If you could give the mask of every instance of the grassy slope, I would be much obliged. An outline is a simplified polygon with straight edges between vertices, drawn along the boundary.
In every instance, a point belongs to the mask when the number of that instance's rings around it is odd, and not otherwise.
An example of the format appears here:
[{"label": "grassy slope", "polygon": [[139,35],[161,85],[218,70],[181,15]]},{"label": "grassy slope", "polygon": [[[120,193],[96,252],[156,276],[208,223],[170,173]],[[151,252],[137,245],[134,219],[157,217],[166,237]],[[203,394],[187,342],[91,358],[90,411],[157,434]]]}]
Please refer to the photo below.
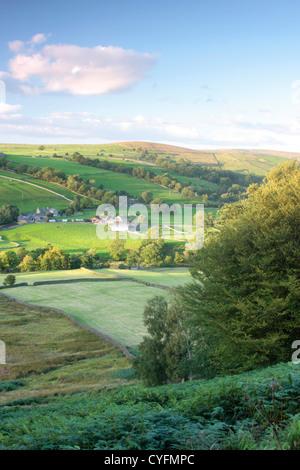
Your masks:
[{"label": "grassy slope", "polygon": [[[31,272],[19,273],[15,273],[17,283],[22,282],[26,282],[30,285],[37,281],[63,280],[70,279],[87,278],[94,277],[96,278],[100,276],[92,273],[94,272],[92,271],[81,268],[80,269],[68,270],[53,271]],[[98,273],[102,275],[100,277],[113,278],[117,277],[117,274],[115,274],[114,270],[103,270],[104,272],[100,269]],[[8,274],[0,274],[0,285],[3,285],[3,282],[7,275]]]},{"label": "grassy slope", "polygon": [[148,181],[136,178],[128,175],[91,167],[83,166],[75,162],[71,162],[64,159],[54,158],[45,158],[20,155],[7,154],[7,159],[13,162],[15,167],[20,163],[28,164],[33,166],[48,167],[58,169],[69,175],[73,175],[77,174],[86,179],[93,179],[98,185],[102,184],[104,188],[115,191],[118,190],[126,190],[130,195],[138,196],[145,191],[149,191],[153,193],[153,198],[160,197],[167,203],[177,202],[182,204],[191,202],[190,200],[186,200],[178,193]]},{"label": "grassy slope", "polygon": [[93,270],[101,274],[105,273],[110,274],[112,273],[118,275],[129,277],[147,282],[158,284],[165,286],[174,287],[178,286],[190,281],[192,279],[188,268],[156,268],[158,269],[144,270],[127,270],[109,269]]},{"label": "grassy slope", "polygon": [[[110,240],[102,240],[97,237],[96,226],[90,223],[77,222],[77,223],[58,223],[46,223],[30,224],[18,227],[8,230],[3,230],[0,234],[6,242],[16,242],[28,250],[31,250],[45,246],[49,243],[71,254],[78,253],[82,253],[91,248],[95,249],[97,253],[104,256],[108,254]],[[130,249],[135,247],[141,243],[141,240],[132,240],[128,238],[126,241],[126,249]],[[172,239],[165,242],[167,243],[179,243]]]},{"label": "grassy slope", "polygon": [[[26,212],[35,211],[37,207],[54,207],[58,209],[67,207],[69,203],[66,199],[43,189],[41,186],[40,188],[18,181],[16,181],[0,178],[0,206],[8,203],[17,205],[21,212]],[[59,188],[54,185],[51,189],[59,193]],[[5,176],[9,176],[9,174],[5,172],[0,172]],[[18,176],[11,174],[12,178],[18,178]],[[33,182],[39,184],[38,179]]]},{"label": "grassy slope", "polygon": [[135,346],[139,343],[146,332],[143,322],[143,311],[146,300],[156,295],[167,295],[164,290],[147,286],[129,281],[122,281],[116,282],[108,281],[106,282],[89,282],[70,284],[19,287],[12,289],[5,289],[1,291],[10,295],[17,299],[26,301],[35,305],[53,307],[63,310],[80,322],[114,339],[127,347]]},{"label": "grassy slope", "polygon": [[53,183],[42,180],[37,179],[27,174],[20,174],[18,173],[1,170],[0,171],[0,175],[6,176],[18,179],[23,181],[26,182],[35,184],[43,188],[48,189],[49,189],[56,192],[69,199],[73,200],[74,198],[74,193],[68,189],[58,184]]},{"label": "grassy slope", "polygon": [[1,366],[0,381],[15,380],[24,380],[25,384],[22,388],[4,393],[0,393],[0,402],[24,398],[56,394],[71,393],[88,389],[109,388],[119,385],[122,381],[112,377],[111,371],[129,367],[129,362],[116,347],[75,325],[65,316],[50,310],[44,310],[28,307],[7,299],[0,295],[0,320],[1,338],[6,344],[7,364]]},{"label": "grassy slope", "polygon": [[[126,346],[135,346],[139,343],[146,332],[143,322],[143,311],[146,300],[156,295],[168,296],[168,292],[162,289],[148,286],[130,281],[122,281],[118,282],[110,281],[103,283],[85,282],[81,284],[71,284],[32,286],[33,282],[38,281],[85,277],[110,277],[123,276],[172,287],[183,284],[191,279],[187,268],[163,268],[149,271],[143,271],[115,270],[111,269],[95,271],[82,270],[32,273],[16,274],[17,282],[27,282],[31,286],[11,289],[5,289],[1,291],[10,295],[17,299],[26,301],[36,305],[58,308],[64,310],[77,320],[111,337]],[[0,275],[1,284],[6,275]]]}]

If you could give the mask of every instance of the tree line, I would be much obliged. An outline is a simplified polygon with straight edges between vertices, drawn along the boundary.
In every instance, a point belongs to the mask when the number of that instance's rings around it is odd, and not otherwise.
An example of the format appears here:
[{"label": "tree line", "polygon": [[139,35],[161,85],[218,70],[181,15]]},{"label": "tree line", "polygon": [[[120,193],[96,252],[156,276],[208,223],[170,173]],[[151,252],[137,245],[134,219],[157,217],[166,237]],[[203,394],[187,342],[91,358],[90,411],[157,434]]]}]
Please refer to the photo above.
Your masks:
[{"label": "tree line", "polygon": [[128,249],[124,240],[115,239],[111,241],[108,250],[108,255],[104,256],[100,256],[93,248],[83,253],[70,254],[60,249],[49,244],[41,248],[30,250],[20,247],[15,250],[4,250],[0,252],[0,273],[40,271],[62,270],[77,269],[82,267],[91,268],[98,268],[109,267],[111,262],[117,262],[119,267],[123,269],[133,267],[152,266],[159,267],[180,265],[188,261],[188,255],[181,246],[174,249],[172,245],[165,244],[164,240],[145,240],[133,249]]}]

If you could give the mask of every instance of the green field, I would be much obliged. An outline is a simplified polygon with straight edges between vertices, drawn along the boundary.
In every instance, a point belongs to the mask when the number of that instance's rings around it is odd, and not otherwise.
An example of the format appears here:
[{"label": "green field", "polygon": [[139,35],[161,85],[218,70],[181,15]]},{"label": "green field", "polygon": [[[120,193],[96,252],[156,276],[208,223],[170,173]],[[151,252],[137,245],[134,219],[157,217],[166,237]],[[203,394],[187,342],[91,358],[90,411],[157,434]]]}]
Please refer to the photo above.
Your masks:
[{"label": "green field", "polygon": [[17,299],[26,301],[38,306],[44,306],[57,308],[66,312],[81,323],[95,329],[101,333],[110,337],[127,347],[136,346],[147,332],[143,322],[143,308],[147,300],[156,295],[168,295],[166,290],[150,287],[130,281],[106,282],[88,282],[69,284],[19,287],[12,289],[5,289],[0,292],[10,294]]},{"label": "green field", "polygon": [[134,196],[138,196],[145,191],[149,191],[153,193],[153,198],[159,197],[166,203],[179,203],[181,204],[193,202],[183,198],[179,193],[146,180],[139,179],[129,175],[81,165],[75,162],[57,158],[35,157],[20,155],[7,154],[7,159],[13,162],[15,168],[19,163],[24,163],[32,166],[47,167],[58,169],[68,175],[79,174],[84,180],[93,179],[97,185],[102,184],[105,189],[116,191],[123,190]]},{"label": "green field", "polygon": [[[82,268],[81,269],[67,270],[51,271],[35,272],[15,273],[16,279],[16,283],[26,282],[30,285],[37,281],[62,280],[72,279],[87,278],[97,278],[102,277],[113,278],[117,277],[117,272],[122,272],[118,269],[115,274],[114,270],[99,270],[99,275],[97,271],[93,272]],[[3,285],[4,278],[8,275],[4,274],[0,274],[0,285]]]},{"label": "green field", "polygon": [[[1,290],[17,299],[26,301],[35,305],[58,308],[66,312],[80,322],[112,338],[127,347],[137,346],[146,332],[143,322],[143,310],[147,300],[156,295],[171,296],[171,292],[158,287],[153,287],[127,280],[117,281],[109,280],[111,278],[122,276],[171,287],[182,285],[192,279],[187,268],[162,268],[144,271],[107,269],[93,271],[82,269],[70,271],[38,272],[16,274],[16,282],[28,282],[29,286]],[[33,286],[33,282],[40,281],[86,278],[94,278],[104,278],[109,279],[104,282],[87,282],[68,284]],[[0,275],[0,282],[2,285],[5,275]]]},{"label": "green field", "polygon": [[[2,176],[14,178],[28,183],[32,183],[46,189],[59,193],[60,195],[72,200],[74,199],[74,193],[70,190],[65,187],[58,184],[52,182],[48,182],[43,180],[37,179],[27,174],[21,174],[13,172],[8,171],[0,170],[0,175]],[[1,184],[1,179],[0,182]]]},{"label": "green field", "polygon": [[[82,253],[87,250],[91,249],[95,249],[97,253],[104,255],[108,254],[108,247],[112,240],[102,240],[97,237],[95,224],[79,222],[69,223],[55,222],[57,223],[39,223],[24,225],[8,230],[1,231],[0,234],[5,242],[14,242],[19,244],[26,249],[30,251],[44,246],[50,243],[54,246],[63,250],[69,253]],[[135,247],[142,242],[139,240],[127,239],[125,248],[130,249]],[[184,241],[179,242],[174,239],[164,240],[168,244],[184,243]]]},{"label": "green field", "polygon": [[22,226],[9,230],[3,231],[0,233],[6,241],[13,241],[18,243],[27,250],[31,250],[45,246],[49,243],[67,252],[72,253],[82,252],[91,248],[95,248],[98,253],[106,253],[109,245],[109,241],[98,239],[96,233],[96,226],[92,224],[78,223],[41,223],[39,224],[31,224]]},{"label": "green field", "polygon": [[[143,281],[163,285],[163,286],[174,287],[188,282],[192,279],[188,268],[183,267],[181,268],[157,268],[141,270],[125,269],[115,269],[111,268],[107,269],[87,269],[83,268],[71,270],[37,272],[15,273],[17,283],[26,282],[31,285],[37,281],[59,280],[85,278],[104,278],[129,277]],[[7,274],[0,274],[0,285],[2,285]]]},{"label": "green field", "polygon": [[190,273],[188,268],[156,268],[158,269],[144,270],[129,270],[109,269],[93,270],[96,272],[107,274],[109,275],[114,274],[129,277],[143,281],[170,287],[175,287],[179,285],[182,285],[192,280]]},{"label": "green field", "polygon": [[[26,212],[35,211],[37,207],[54,207],[57,209],[66,208],[69,203],[66,199],[58,195],[52,193],[40,187],[33,186],[25,182],[17,181],[0,177],[0,206],[8,203],[17,205],[21,212]],[[53,191],[60,192],[57,185],[53,185]],[[0,172],[0,175],[8,176],[7,172]],[[34,180],[34,184],[39,185],[39,180]],[[13,174],[12,178],[17,178],[19,177]]]}]

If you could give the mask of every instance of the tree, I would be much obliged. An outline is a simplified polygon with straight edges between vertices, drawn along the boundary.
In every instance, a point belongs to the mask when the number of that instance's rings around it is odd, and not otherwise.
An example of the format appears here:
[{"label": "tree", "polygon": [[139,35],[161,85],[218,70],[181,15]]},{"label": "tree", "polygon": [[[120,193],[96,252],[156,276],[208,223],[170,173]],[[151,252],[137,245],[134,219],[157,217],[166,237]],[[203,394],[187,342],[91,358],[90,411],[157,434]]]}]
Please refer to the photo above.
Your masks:
[{"label": "tree", "polygon": [[144,200],[145,204],[150,204],[151,200],[152,202],[153,197],[153,193],[149,191],[144,191],[146,192],[141,193],[141,198]]},{"label": "tree", "polygon": [[62,251],[62,250],[54,247],[49,248],[44,254],[39,257],[39,264],[41,270],[59,270],[61,269],[66,270],[70,268],[70,256]]},{"label": "tree", "polygon": [[15,270],[19,262],[17,255],[14,251],[10,250],[7,250],[0,253],[0,269],[2,272],[6,272],[13,271]]},{"label": "tree", "polygon": [[116,239],[112,241],[111,242],[109,246],[109,253],[112,259],[116,261],[121,261],[125,260],[125,241],[120,239]]},{"label": "tree", "polygon": [[144,381],[145,385],[150,386],[160,385],[166,382],[167,378],[166,369],[167,365],[164,350],[166,336],[165,327],[165,320],[168,306],[166,301],[163,297],[157,296],[147,301],[147,303],[144,311],[144,322],[150,335],[143,338],[143,342],[138,346],[138,354],[134,361],[133,365],[138,377]]},{"label": "tree", "polygon": [[6,204],[8,205],[3,205],[0,210],[0,224],[6,224],[11,223],[17,221],[20,212],[17,206],[12,204]]},{"label": "tree", "polygon": [[21,272],[26,272],[35,271],[38,265],[37,261],[34,260],[32,256],[28,255],[27,254],[17,268],[19,268]]},{"label": "tree", "polygon": [[176,294],[170,306],[169,306],[164,298],[160,296],[154,297],[147,302],[144,312],[144,322],[148,332],[148,336],[144,337],[142,342],[138,347],[138,354],[134,362],[134,367],[138,377],[142,379],[145,385],[152,386],[160,385],[167,382],[176,382],[193,379],[195,364],[194,357],[194,351],[193,328],[190,324],[188,311],[184,307],[178,294]]},{"label": "tree", "polygon": [[217,223],[218,231],[213,233],[207,240],[203,249],[195,253],[193,264],[191,271],[195,281],[181,290],[182,300],[193,318],[194,325],[199,333],[197,341],[199,351],[204,345],[209,351],[207,356],[218,374],[237,373],[252,369],[290,360],[292,341],[300,336],[300,271],[299,267],[300,237],[300,167],[296,161],[287,162],[272,170],[261,186],[256,184],[248,187],[248,199],[237,203],[229,204],[222,209]]},{"label": "tree", "polygon": [[130,267],[139,266],[143,263],[142,262],[140,254],[140,247],[137,248],[128,250],[128,252],[126,258],[126,262]]},{"label": "tree", "polygon": [[75,212],[79,211],[81,206],[80,201],[80,197],[77,195],[75,195],[74,198],[73,205],[72,203]]},{"label": "tree", "polygon": [[15,284],[16,280],[16,277],[13,275],[10,275],[6,276],[6,277],[3,282],[3,285],[7,286],[11,286]]},{"label": "tree", "polygon": [[144,264],[148,265],[159,266],[163,264],[164,256],[164,240],[160,239],[158,240],[147,240],[142,242],[140,253],[141,258]]}]

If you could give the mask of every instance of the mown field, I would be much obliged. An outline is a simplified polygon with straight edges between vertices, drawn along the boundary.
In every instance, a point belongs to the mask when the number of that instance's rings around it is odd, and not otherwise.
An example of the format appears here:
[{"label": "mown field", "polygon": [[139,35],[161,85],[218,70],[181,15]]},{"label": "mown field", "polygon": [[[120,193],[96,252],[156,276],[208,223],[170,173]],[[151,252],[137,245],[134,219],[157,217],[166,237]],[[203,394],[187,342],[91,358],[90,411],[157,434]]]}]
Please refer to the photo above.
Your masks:
[{"label": "mown field", "polygon": [[[88,269],[84,268],[69,270],[51,271],[35,272],[15,273],[16,278],[16,282],[27,282],[28,284],[32,284],[37,281],[60,280],[96,277],[115,278],[120,276],[123,277],[128,277],[165,286],[172,287],[191,281],[191,276],[188,268],[182,267],[177,268],[160,268],[140,270],[126,269],[116,269],[112,268],[106,269]],[[7,274],[0,274],[0,285],[2,285]]]},{"label": "mown field", "polygon": [[17,299],[27,301],[34,305],[58,308],[66,312],[81,323],[95,329],[101,333],[107,335],[126,347],[133,347],[140,343],[146,331],[143,321],[143,308],[147,300],[156,295],[166,295],[166,290],[150,287],[130,281],[107,281],[105,282],[87,282],[68,284],[17,287],[12,289],[4,289],[1,293],[7,293]]},{"label": "mown field", "polygon": [[92,270],[101,274],[106,274],[110,275],[114,274],[129,277],[147,282],[163,285],[163,286],[174,287],[185,284],[186,282],[190,282],[192,279],[188,268],[158,268],[154,269],[139,270],[115,269],[110,269]]},{"label": "mown field", "polygon": [[[29,286],[4,289],[1,293],[6,293],[17,299],[26,301],[36,305],[59,308],[68,313],[78,321],[114,339],[126,347],[136,346],[146,333],[143,323],[143,310],[147,300],[156,295],[169,296],[169,291],[128,280],[117,281],[109,280],[118,277],[129,277],[147,282],[170,287],[181,285],[192,279],[187,268],[161,268],[153,270],[144,271],[107,269],[99,270],[90,270],[82,269],[67,271],[37,272],[16,274],[16,282],[28,282]],[[70,284],[63,284],[32,286],[33,282],[42,281],[72,279],[79,279],[82,278],[105,278],[106,282],[85,282]],[[5,275],[0,275],[0,284],[5,279]]]},{"label": "mown field", "polygon": [[[75,279],[96,277],[98,276],[110,278],[110,277],[114,278],[117,277],[117,273],[121,273],[121,270],[102,270],[96,271],[87,270],[84,268],[78,268],[80,269],[51,271],[14,273],[17,283],[26,282],[31,285],[37,281],[47,281],[58,280]],[[0,274],[0,285],[3,285],[3,282],[7,275],[8,274]]]}]

